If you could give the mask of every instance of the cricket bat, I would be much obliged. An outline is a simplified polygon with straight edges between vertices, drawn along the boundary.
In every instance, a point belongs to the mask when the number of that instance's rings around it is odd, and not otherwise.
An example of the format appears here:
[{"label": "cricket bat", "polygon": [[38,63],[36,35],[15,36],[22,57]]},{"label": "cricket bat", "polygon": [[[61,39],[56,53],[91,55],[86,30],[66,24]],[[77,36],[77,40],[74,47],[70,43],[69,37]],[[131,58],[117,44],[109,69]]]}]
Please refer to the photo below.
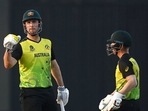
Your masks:
[{"label": "cricket bat", "polygon": [[65,111],[65,109],[62,99],[60,102],[60,107],[61,111]]}]

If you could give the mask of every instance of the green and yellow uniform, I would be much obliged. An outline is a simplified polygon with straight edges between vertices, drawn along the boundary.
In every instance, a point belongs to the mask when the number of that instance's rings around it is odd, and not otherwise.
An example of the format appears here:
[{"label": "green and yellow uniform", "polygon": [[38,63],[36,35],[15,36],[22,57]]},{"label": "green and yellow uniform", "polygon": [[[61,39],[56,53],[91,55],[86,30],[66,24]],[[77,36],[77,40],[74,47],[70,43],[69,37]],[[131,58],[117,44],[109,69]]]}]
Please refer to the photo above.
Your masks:
[{"label": "green and yellow uniform", "polygon": [[138,100],[140,97],[140,74],[139,76],[140,71],[139,67],[135,59],[129,56],[131,55],[128,54],[124,54],[118,62],[116,69],[115,75],[116,81],[116,90],[119,91],[126,83],[127,82],[125,78],[130,75],[135,75],[137,80],[137,86],[127,93],[125,99],[128,100]]},{"label": "green and yellow uniform", "polygon": [[13,52],[12,55],[16,60],[18,60],[19,65],[20,81],[20,85],[18,86],[25,88],[43,87],[44,88],[51,86],[52,86],[51,73],[51,60],[55,59],[52,49],[52,44],[50,40],[49,39],[41,38],[42,39],[38,42],[35,42],[27,38],[20,42],[20,43]]},{"label": "green and yellow uniform", "polygon": [[26,38],[23,40],[15,47],[13,52],[12,53],[12,57],[16,59],[18,61],[20,77],[20,85],[19,83],[20,91],[20,98],[19,98],[21,105],[22,110],[25,111],[47,111],[51,110],[52,111],[56,111],[58,110],[57,107],[56,97],[53,90],[53,86],[51,78],[51,61],[54,60],[55,60],[55,58],[52,46],[52,42],[48,39],[42,38],[41,37],[39,42],[37,42],[33,41],[28,38]]}]

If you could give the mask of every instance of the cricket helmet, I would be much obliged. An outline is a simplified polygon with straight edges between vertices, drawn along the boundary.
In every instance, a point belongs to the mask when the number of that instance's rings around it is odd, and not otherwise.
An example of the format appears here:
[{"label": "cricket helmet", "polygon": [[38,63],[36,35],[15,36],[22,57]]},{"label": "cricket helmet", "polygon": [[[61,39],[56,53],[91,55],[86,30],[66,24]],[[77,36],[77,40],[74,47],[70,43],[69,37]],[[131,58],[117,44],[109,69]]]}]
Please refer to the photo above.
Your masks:
[{"label": "cricket helmet", "polygon": [[[131,36],[127,31],[121,30],[117,30],[119,31],[116,31],[112,34],[110,39],[108,40],[107,41],[107,51],[108,55],[114,54],[113,53],[113,49],[115,49],[117,51],[121,49],[121,46],[127,47],[131,47],[132,41]],[[115,43],[114,46],[111,46],[112,43]]]},{"label": "cricket helmet", "polygon": [[24,33],[27,34],[26,25],[25,27],[25,22],[29,20],[38,20],[39,22],[39,27],[38,31],[35,35],[40,33],[42,30],[42,19],[40,15],[36,10],[32,9],[28,10],[23,14],[22,24],[23,22]]},{"label": "cricket helmet", "polygon": [[42,19],[40,15],[36,10],[30,9],[31,10],[27,10],[23,15],[23,16],[22,22],[26,22],[24,21],[35,19],[41,21]]}]

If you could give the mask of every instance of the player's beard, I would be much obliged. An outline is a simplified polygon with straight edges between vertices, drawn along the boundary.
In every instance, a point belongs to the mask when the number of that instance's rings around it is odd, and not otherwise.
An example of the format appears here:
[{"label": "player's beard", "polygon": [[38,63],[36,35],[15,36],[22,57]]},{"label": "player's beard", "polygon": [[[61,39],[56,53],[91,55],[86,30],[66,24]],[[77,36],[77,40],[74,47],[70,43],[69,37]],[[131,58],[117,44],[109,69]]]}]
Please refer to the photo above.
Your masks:
[{"label": "player's beard", "polygon": [[32,36],[34,36],[38,35],[38,30],[34,31],[28,31],[26,32]]}]

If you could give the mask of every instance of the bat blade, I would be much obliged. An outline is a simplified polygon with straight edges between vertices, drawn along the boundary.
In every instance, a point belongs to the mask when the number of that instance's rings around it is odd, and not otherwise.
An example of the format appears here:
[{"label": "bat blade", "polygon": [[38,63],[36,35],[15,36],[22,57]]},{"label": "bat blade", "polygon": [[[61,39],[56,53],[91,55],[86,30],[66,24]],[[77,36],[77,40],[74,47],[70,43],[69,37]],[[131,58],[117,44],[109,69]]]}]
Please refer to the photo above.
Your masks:
[{"label": "bat blade", "polygon": [[60,107],[61,111],[65,111],[65,109],[62,99],[60,102]]}]

